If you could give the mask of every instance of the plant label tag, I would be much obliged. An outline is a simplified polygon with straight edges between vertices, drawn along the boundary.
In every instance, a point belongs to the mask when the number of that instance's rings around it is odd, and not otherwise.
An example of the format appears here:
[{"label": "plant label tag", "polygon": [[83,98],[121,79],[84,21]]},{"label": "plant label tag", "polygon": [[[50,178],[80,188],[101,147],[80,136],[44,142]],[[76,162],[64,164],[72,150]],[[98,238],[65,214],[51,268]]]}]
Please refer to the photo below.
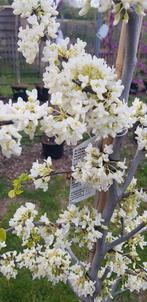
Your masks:
[{"label": "plant label tag", "polygon": [[[97,191],[86,184],[82,184],[78,182],[74,179],[72,177],[70,185],[69,204],[74,204],[84,200],[95,195],[96,192]],[[72,166],[75,167],[79,161],[80,160],[84,158],[85,154],[85,150],[90,142],[94,146],[98,146],[99,142],[98,140],[97,142],[95,137],[93,137],[85,141],[76,147],[73,151]]]},{"label": "plant label tag", "polygon": [[96,35],[98,39],[99,38],[101,41],[102,39],[103,41],[104,37],[105,39],[108,34],[109,30],[109,26],[107,24],[103,24],[98,31]]}]

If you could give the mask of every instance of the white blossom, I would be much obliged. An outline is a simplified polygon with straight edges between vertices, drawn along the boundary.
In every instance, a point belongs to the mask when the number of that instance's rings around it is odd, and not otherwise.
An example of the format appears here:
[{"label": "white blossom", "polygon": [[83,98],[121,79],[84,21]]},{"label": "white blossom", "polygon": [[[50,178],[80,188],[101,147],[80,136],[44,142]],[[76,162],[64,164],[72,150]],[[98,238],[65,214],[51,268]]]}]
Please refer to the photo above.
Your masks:
[{"label": "white blossom", "polygon": [[21,140],[22,136],[19,133],[16,127],[12,125],[8,125],[10,126],[2,126],[0,129],[0,144],[3,155],[9,158],[13,155],[19,156],[21,153],[22,148],[21,145]]},{"label": "white blossom", "polygon": [[59,220],[58,218],[57,223],[61,224],[63,227],[67,226],[67,231],[70,226],[74,228],[75,228],[75,235],[74,242],[78,243],[80,247],[81,247],[86,244],[89,250],[90,249],[92,248],[92,243],[96,242],[98,238],[102,238],[102,234],[101,231],[96,228],[101,227],[103,228],[103,220],[100,213],[98,213],[93,208],[91,212],[87,207],[83,207],[80,211],[78,207],[71,205],[63,212],[64,213],[59,215]]},{"label": "white blossom", "polygon": [[99,152],[101,151],[97,148],[92,146],[92,144],[89,144],[85,151],[85,156],[82,161],[81,159],[76,166],[77,167],[73,167],[73,171],[72,175],[76,181],[78,181],[82,183],[86,183],[99,191],[107,191],[111,185],[112,185],[114,180],[119,183],[123,182],[123,178],[126,167],[124,162],[112,162],[109,158],[109,156],[112,152],[112,148],[106,146],[104,149],[104,152]]},{"label": "white blossom", "polygon": [[90,280],[86,274],[86,270],[84,271],[81,267],[80,265],[76,264],[72,266],[70,272],[69,279],[72,285],[73,289],[77,292],[79,296],[83,296],[85,297],[89,295],[92,296],[95,290],[95,286],[94,282]]},{"label": "white blossom", "polygon": [[29,175],[33,181],[34,184],[36,189],[40,188],[44,190],[42,191],[47,191],[48,187],[48,183],[50,179],[50,175],[52,171],[52,162],[51,157],[48,157],[42,164],[38,162],[38,160],[35,162],[33,164]]},{"label": "white blossom", "polygon": [[142,127],[138,126],[135,132],[136,136],[137,134],[136,138],[138,143],[138,146],[139,150],[143,150],[147,151],[147,127]]},{"label": "white blossom", "polygon": [[143,277],[145,277],[144,275],[146,274],[144,273],[145,274],[140,275],[142,274],[134,275],[128,275],[128,279],[126,283],[125,282],[125,287],[129,289],[131,292],[135,291],[140,292],[142,290],[146,290],[147,288],[147,283],[144,279]]},{"label": "white blossom", "polygon": [[[140,14],[144,14],[144,11],[147,7],[147,5],[146,0],[120,0],[116,2],[112,0],[81,0],[80,3],[81,9],[79,14],[82,15],[88,14],[87,13],[91,7],[94,8],[95,8],[100,12],[104,12],[110,10],[108,9],[113,9],[117,14],[120,10],[120,13],[123,7],[126,11],[127,11],[134,6],[135,6],[135,8]],[[119,6],[119,10],[118,12],[118,4]]]},{"label": "white blossom", "polygon": [[36,231],[35,229],[34,222],[34,218],[37,216],[38,212],[35,208],[35,205],[29,202],[24,205],[23,205],[19,208],[17,210],[13,217],[14,218],[11,218],[9,222],[9,226],[13,228],[12,232],[22,239],[23,243],[23,245],[26,245],[30,237],[31,233]]},{"label": "white blossom", "polygon": [[40,41],[44,36],[48,35],[48,37],[52,39],[56,38],[59,25],[56,21],[56,17],[58,13],[56,9],[56,6],[53,0],[34,0],[29,1],[29,6],[28,1],[24,0],[22,1],[18,0],[14,0],[12,5],[15,14],[20,15],[27,18],[27,24],[25,28],[20,27],[19,34],[18,49],[24,56],[29,64],[33,63],[39,50],[39,45]]},{"label": "white blossom", "polygon": [[16,278],[17,272],[15,261],[15,260],[17,253],[16,251],[11,251],[13,252],[6,252],[6,253],[1,255],[0,260],[0,273],[1,273],[9,280],[11,278]]}]

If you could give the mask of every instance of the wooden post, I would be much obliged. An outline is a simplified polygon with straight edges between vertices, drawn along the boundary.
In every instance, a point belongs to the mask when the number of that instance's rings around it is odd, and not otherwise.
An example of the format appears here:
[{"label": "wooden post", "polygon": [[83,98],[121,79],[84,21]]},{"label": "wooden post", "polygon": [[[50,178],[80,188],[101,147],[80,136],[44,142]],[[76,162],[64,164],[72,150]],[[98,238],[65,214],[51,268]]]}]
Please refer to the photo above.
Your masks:
[{"label": "wooden post", "polygon": [[122,74],[123,66],[125,51],[125,47],[126,33],[126,23],[124,22],[123,21],[121,31],[119,44],[118,49],[116,61],[116,72],[118,79],[121,79]]},{"label": "wooden post", "polygon": [[[16,45],[15,54],[16,54],[15,57],[15,61],[16,75],[16,79],[18,86],[21,82],[20,67],[20,58],[19,53],[17,49],[17,47]],[[19,19],[20,21],[19,16],[15,16],[15,42],[17,42],[18,36],[19,21]],[[15,44],[17,45],[17,43]]]}]

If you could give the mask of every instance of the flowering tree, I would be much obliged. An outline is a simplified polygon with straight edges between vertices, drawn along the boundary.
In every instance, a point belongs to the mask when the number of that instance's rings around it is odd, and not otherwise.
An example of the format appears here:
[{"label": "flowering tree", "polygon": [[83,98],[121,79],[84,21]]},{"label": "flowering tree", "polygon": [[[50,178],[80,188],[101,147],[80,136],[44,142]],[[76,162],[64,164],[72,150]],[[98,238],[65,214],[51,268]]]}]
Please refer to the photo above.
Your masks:
[{"label": "flowering tree", "polygon": [[[104,60],[86,53],[85,47],[86,43],[78,39],[73,46],[67,38],[58,40],[58,44],[54,43],[59,26],[56,20],[57,13],[57,4],[52,0],[14,0],[12,5],[15,14],[20,15],[27,20],[26,28],[20,28],[18,46],[28,63],[33,63],[39,49],[39,44],[42,39],[46,41],[43,51],[43,60],[47,65],[43,78],[45,86],[51,95],[50,104],[46,103],[41,105],[37,98],[36,89],[28,93],[28,101],[24,102],[20,97],[15,104],[10,101],[7,105],[1,102],[0,121],[1,125],[0,134],[0,143],[3,154],[9,158],[12,154],[20,156],[22,132],[33,138],[38,128],[49,137],[54,136],[57,143],[59,144],[65,141],[68,145],[76,145],[85,137],[93,137],[98,144],[98,148],[90,142],[85,151],[85,155],[70,172],[75,180],[88,185],[96,189],[96,208],[92,206],[78,207],[72,204],[60,214],[58,219],[54,222],[49,220],[46,214],[40,216],[34,204],[28,202],[20,207],[9,222],[8,230],[0,229],[0,271],[7,279],[15,278],[19,269],[26,268],[31,271],[33,278],[46,278],[53,283],[64,282],[72,289],[81,302],[108,302],[119,293],[127,289],[140,291],[147,289],[146,263],[142,263],[139,254],[139,249],[145,247],[144,233],[146,229],[147,213],[141,206],[143,202],[147,201],[147,195],[143,189],[138,190],[134,176],[140,161],[144,158],[147,147],[147,106],[140,99],[135,99],[132,105],[128,106],[129,90],[135,65],[142,20],[147,4],[145,0],[109,0],[81,1],[81,14],[86,13],[91,6],[96,8],[100,11],[114,10],[116,25],[122,18],[123,22],[122,28],[126,35],[121,34],[120,44],[123,48],[123,60],[117,60],[116,69],[110,68]],[[41,188],[46,192],[51,176],[61,172],[53,171],[51,159],[49,158],[42,163],[35,161],[29,174],[22,174],[13,183],[13,189],[9,192],[9,196],[13,197],[22,193],[22,182],[32,179],[36,189]],[[133,128],[136,144],[136,154],[127,167],[125,159],[121,159],[120,155],[123,148],[124,139],[129,128]],[[6,232],[12,232],[22,239],[22,252],[1,250],[6,247]],[[80,260],[74,252],[75,244],[89,253],[88,259]],[[125,42],[122,46],[122,36],[125,37]]]}]

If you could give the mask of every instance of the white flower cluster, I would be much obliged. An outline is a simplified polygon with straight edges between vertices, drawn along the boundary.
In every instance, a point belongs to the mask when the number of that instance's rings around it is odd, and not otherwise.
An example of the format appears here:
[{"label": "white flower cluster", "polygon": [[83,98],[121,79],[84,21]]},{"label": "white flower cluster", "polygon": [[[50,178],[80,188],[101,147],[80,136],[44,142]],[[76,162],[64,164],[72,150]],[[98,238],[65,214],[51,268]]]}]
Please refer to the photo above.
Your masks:
[{"label": "white flower cluster", "polygon": [[120,183],[123,181],[123,178],[126,167],[124,162],[113,162],[109,159],[110,155],[113,151],[112,149],[112,145],[107,146],[106,144],[102,153],[98,148],[93,147],[92,144],[89,144],[85,151],[86,153],[84,159],[79,161],[75,168],[73,167],[74,172],[72,174],[73,178],[82,183],[86,183],[93,187],[99,191],[107,191],[109,188],[113,183],[113,181],[117,181],[115,182]]},{"label": "white flower cluster", "polygon": [[121,253],[115,252],[114,255],[110,256],[110,260],[111,259],[107,264],[112,269],[110,270],[118,275],[116,276],[121,276],[125,275],[125,274],[128,269],[129,264],[131,263],[131,260],[127,257],[124,255],[119,254]]},{"label": "white flower cluster", "polygon": [[74,205],[69,205],[71,206],[68,206],[67,210],[62,213],[64,214],[60,214],[57,223],[62,225],[62,227],[70,230],[70,229],[74,228],[74,235],[73,242],[77,242],[80,247],[87,245],[88,249],[92,249],[92,243],[96,242],[98,238],[102,238],[101,228],[104,228],[103,224],[102,226],[103,220],[100,213],[97,213],[97,211],[93,209],[90,211],[86,206],[79,210],[79,208]]},{"label": "white flower cluster", "polygon": [[137,123],[139,123],[135,132],[136,136],[136,139],[138,143],[138,148],[139,150],[143,150],[147,151],[147,104],[144,103],[137,98],[134,101],[132,106],[133,110],[133,114],[135,118]]},{"label": "white flower cluster", "polygon": [[38,245],[29,249],[25,249],[17,255],[17,251],[10,252],[4,253],[6,254],[1,255],[0,262],[0,271],[8,280],[11,278],[16,278],[17,272],[18,274],[18,269],[24,268],[29,270],[32,274],[33,279],[39,278],[45,278],[55,284],[61,281],[62,282],[66,283],[68,280],[79,295],[85,297],[89,295],[92,296],[95,290],[94,282],[90,280],[87,274],[88,267],[86,263],[72,265],[71,257],[66,251],[58,248],[54,248],[50,249],[49,247],[45,246]]},{"label": "white flower cluster", "polygon": [[18,44],[19,46],[19,50],[25,57],[27,62],[31,64],[33,63],[39,50],[39,45],[40,39],[47,35],[48,37],[53,39],[56,38],[59,25],[56,21],[56,17],[58,13],[56,7],[54,0],[35,0],[29,1],[29,5],[27,0],[14,0],[12,6],[14,10],[14,14],[19,15],[27,18],[27,24],[26,28],[20,27],[19,36],[19,40]]},{"label": "white flower cluster", "polygon": [[35,205],[29,202],[24,205],[20,206],[20,209],[19,207],[11,220],[10,218],[9,225],[9,226],[13,228],[12,232],[22,239],[23,245],[25,245],[27,244],[29,239],[30,239],[31,233],[36,231],[37,233],[37,229],[35,229],[34,220],[35,217],[37,216],[38,212],[35,208]]},{"label": "white flower cluster", "polygon": [[48,157],[46,161],[45,159],[44,161],[41,165],[38,161],[34,162],[30,171],[30,173],[29,175],[33,181],[34,184],[36,189],[41,188],[39,189],[43,189],[43,191],[47,191],[48,187],[48,183],[50,179],[50,175],[52,171],[52,162],[51,157]]},{"label": "white flower cluster", "polygon": [[122,289],[126,288],[130,290],[131,292],[136,291],[140,291],[145,290],[147,289],[146,274],[146,268],[144,263],[143,262],[142,269],[142,270],[136,267],[136,265],[135,258],[129,258],[131,256],[130,253],[128,258],[128,253],[125,256],[125,252],[123,253],[119,251],[117,253],[117,251],[107,256],[107,261],[106,265],[108,266],[110,271],[109,274],[109,283],[113,283],[111,279],[112,277],[111,275],[115,273],[118,277],[124,276],[125,278],[122,284]]},{"label": "white flower cluster", "polygon": [[2,126],[0,129],[0,145],[3,155],[9,158],[13,155],[19,156],[21,154],[22,148],[20,144],[21,144],[21,136],[18,132],[17,128],[16,128],[12,125]]},{"label": "white flower cluster", "polygon": [[143,291],[147,290],[147,282],[145,280],[146,276],[146,272],[142,272],[144,273],[139,273],[135,275],[132,274],[128,275],[127,282],[125,282],[125,287],[128,289],[132,292],[136,291],[139,292],[143,290]]},{"label": "white flower cluster", "polygon": [[[134,178],[132,182],[130,185],[127,190],[126,195],[127,196],[123,198],[121,202],[121,206],[116,209],[115,210],[113,214],[112,221],[113,225],[118,225],[119,229],[121,226],[121,221],[123,221],[123,229],[124,233],[128,233],[130,232],[143,222],[147,223],[147,211],[143,211],[142,206],[146,201],[147,203],[147,194],[142,189],[137,191],[136,186],[136,181]],[[134,265],[136,265],[135,262],[140,260],[138,249],[139,248],[143,250],[147,243],[145,240],[145,236],[141,233],[137,233],[136,235],[127,242],[115,247],[115,250],[124,254],[124,249],[125,251],[127,247],[127,250],[134,261]],[[117,239],[116,237],[114,238],[111,232],[107,235],[107,239],[110,243],[113,240]]]},{"label": "white flower cluster", "polygon": [[[121,207],[120,207],[117,209],[115,209],[112,219],[112,222],[115,224],[120,222],[120,218],[122,217],[125,221],[125,225],[124,226],[126,229],[126,231],[130,231],[130,229],[128,230],[128,226],[130,226],[132,221],[137,218],[137,217],[141,215],[140,206],[140,205],[145,203],[146,201],[147,203],[147,194],[143,189],[137,190],[136,187],[136,179],[133,179],[133,180],[127,190],[127,192],[126,192],[128,196],[126,198],[124,197],[121,203]],[[140,215],[139,215],[139,211],[140,213]],[[137,221],[136,224],[138,223]]]},{"label": "white flower cluster", "polygon": [[[123,128],[127,129],[131,127],[134,121],[132,117],[130,108],[119,99],[122,92],[123,86],[121,86],[121,81],[117,81],[117,77],[114,70],[107,66],[106,62],[102,59],[99,59],[88,54],[83,51],[80,55],[64,60],[64,57],[58,55],[58,61],[57,58],[57,51],[55,51],[55,59],[46,70],[44,74],[44,79],[45,87],[49,88],[50,94],[52,94],[51,102],[53,106],[56,106],[52,114],[50,110],[47,116],[43,119],[42,126],[44,131],[49,137],[53,133],[56,138],[57,143],[61,143],[65,140],[67,143],[76,144],[78,140],[80,140],[85,132],[91,133],[99,137],[106,137],[110,136],[115,137],[117,133],[121,132]],[[59,63],[59,57],[62,58],[60,66]]]},{"label": "white flower cluster", "polygon": [[42,246],[38,245],[37,247],[34,247],[30,249],[25,249],[22,254],[21,252],[18,256],[16,261],[18,262],[18,267],[20,268],[24,267],[30,270],[34,279],[46,278],[54,284],[59,282],[62,281],[66,283],[69,274],[69,270],[71,262],[71,260],[69,254],[65,251],[61,249],[57,249],[53,248],[51,249],[46,246],[43,250]]},{"label": "white flower cluster", "polygon": [[80,2],[81,6],[80,15],[84,15],[87,14],[87,13],[91,7],[93,8],[97,8],[99,12],[104,12],[110,9],[113,9],[117,14],[121,12],[124,8],[127,11],[132,7],[134,6],[137,12],[141,13],[139,14],[144,14],[144,11],[147,7],[147,5],[146,0],[120,0],[116,1],[110,0],[83,0],[81,1]]},{"label": "white flower cluster", "polygon": [[95,285],[93,281],[89,280],[89,279],[86,275],[86,267],[84,264],[85,268],[85,271],[82,269],[80,265],[76,264],[71,268],[71,272],[69,276],[69,279],[73,288],[77,293],[78,295],[82,297],[93,296],[93,294],[95,290]]},{"label": "white flower cluster", "polygon": [[46,41],[46,44],[43,51],[43,61],[52,64],[60,65],[61,61],[62,60],[66,61],[70,59],[69,58],[75,57],[77,56],[85,53],[85,50],[86,42],[84,42],[78,38],[76,43],[74,45],[70,43],[70,39],[68,37],[65,39],[61,39],[55,43],[51,43],[50,41]]},{"label": "white flower cluster", "polygon": [[0,116],[0,121],[2,122],[9,121],[13,124],[2,126],[0,129],[0,144],[2,151],[3,155],[9,158],[11,155],[15,155],[20,156],[22,148],[21,147],[22,131],[29,135],[30,139],[33,139],[36,129],[40,126],[40,121],[47,112],[48,107],[48,103],[41,105],[37,98],[37,92],[35,89],[31,92],[27,91],[28,99],[26,103],[22,98],[18,98],[18,102],[14,103],[10,100],[8,104],[4,104],[3,102],[0,102],[1,109]]},{"label": "white flower cluster", "polygon": [[15,251],[11,252],[6,252],[5,254],[1,255],[0,260],[0,273],[1,273],[9,280],[11,278],[16,278],[17,273],[15,261],[15,256],[16,258],[17,252]]},{"label": "white flower cluster", "polygon": [[33,139],[36,130],[39,125],[39,122],[46,112],[48,107],[48,103],[47,102],[41,106],[40,103],[37,99],[37,90],[33,88],[32,92],[27,91],[28,99],[28,100],[26,103],[22,98],[18,98],[18,100],[17,102],[12,104],[11,108],[12,112],[15,116],[17,120],[17,129],[20,131],[24,131],[28,136],[29,134],[30,139]]},{"label": "white flower cluster", "polygon": [[[32,230],[36,229],[36,234],[40,234],[42,237],[28,248],[24,248],[18,255],[16,251],[3,253],[0,257],[0,272],[8,279],[17,277],[18,269],[26,268],[30,270],[34,279],[46,278],[55,284],[61,281],[65,283],[69,281],[80,297],[81,296],[85,297],[88,295],[92,296],[95,290],[94,282],[90,280],[88,275],[89,265],[83,262],[81,263],[78,261],[75,265],[75,260],[72,259],[71,253],[69,250],[70,243],[65,244],[65,238],[62,237],[63,233],[66,237],[69,233],[69,228],[72,228],[72,232],[69,236],[69,240],[73,242],[72,237],[76,237],[81,231],[81,236],[80,243],[84,243],[87,242],[89,246],[99,238],[101,237],[101,233],[96,228],[101,227],[103,221],[100,214],[97,213],[94,209],[90,212],[86,206],[81,211],[75,206],[69,206],[67,210],[61,215],[55,224],[51,223],[45,214],[40,217],[39,221],[35,223],[34,220],[38,214],[35,208],[35,204],[27,203],[23,206],[23,205],[18,209],[9,223],[13,233],[22,238],[22,247],[28,242],[29,237],[32,237]],[[48,239],[51,238],[50,243],[44,236],[45,232],[48,231]],[[66,228],[66,236],[64,231]],[[45,239],[43,243],[42,238]],[[4,247],[3,243],[2,247]]]}]

